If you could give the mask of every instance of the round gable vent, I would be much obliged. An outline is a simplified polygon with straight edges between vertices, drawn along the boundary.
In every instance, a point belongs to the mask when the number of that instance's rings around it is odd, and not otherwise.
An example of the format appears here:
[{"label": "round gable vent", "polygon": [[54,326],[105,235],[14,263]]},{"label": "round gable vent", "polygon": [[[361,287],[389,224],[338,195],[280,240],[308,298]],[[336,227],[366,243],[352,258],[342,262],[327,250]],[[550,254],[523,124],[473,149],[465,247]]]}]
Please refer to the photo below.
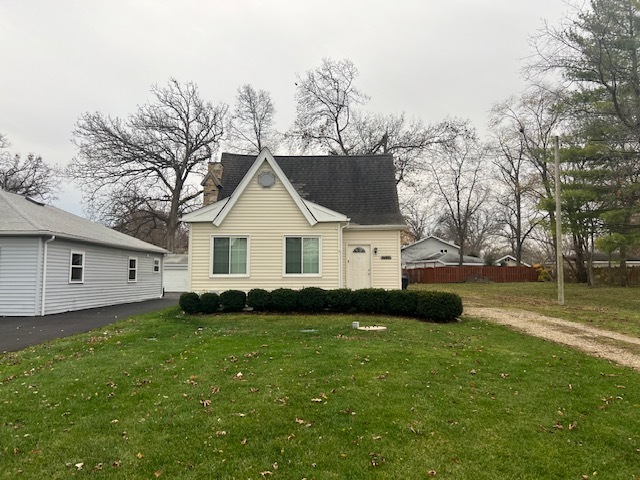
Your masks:
[{"label": "round gable vent", "polygon": [[275,175],[271,172],[270,171],[267,171],[260,173],[257,178],[258,184],[264,188],[268,188],[273,186],[275,183],[276,179]]}]

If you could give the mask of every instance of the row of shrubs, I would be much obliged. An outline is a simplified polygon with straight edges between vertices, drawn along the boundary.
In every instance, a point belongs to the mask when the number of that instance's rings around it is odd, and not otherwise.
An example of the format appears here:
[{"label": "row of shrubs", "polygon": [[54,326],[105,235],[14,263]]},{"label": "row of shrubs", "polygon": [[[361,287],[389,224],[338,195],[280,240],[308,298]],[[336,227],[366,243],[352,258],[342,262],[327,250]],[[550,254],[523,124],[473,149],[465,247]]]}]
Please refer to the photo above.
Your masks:
[{"label": "row of shrubs", "polygon": [[318,313],[323,312],[383,314],[414,317],[439,322],[453,321],[462,314],[463,308],[461,298],[456,294],[445,292],[402,290],[366,289],[355,290],[345,289],[326,290],[315,287],[309,287],[299,290],[281,288],[271,291],[260,289],[252,289],[248,293],[238,290],[228,290],[218,294],[210,292],[199,295],[193,292],[181,294],[179,306],[188,314],[243,311],[247,306],[258,312],[283,312]]}]

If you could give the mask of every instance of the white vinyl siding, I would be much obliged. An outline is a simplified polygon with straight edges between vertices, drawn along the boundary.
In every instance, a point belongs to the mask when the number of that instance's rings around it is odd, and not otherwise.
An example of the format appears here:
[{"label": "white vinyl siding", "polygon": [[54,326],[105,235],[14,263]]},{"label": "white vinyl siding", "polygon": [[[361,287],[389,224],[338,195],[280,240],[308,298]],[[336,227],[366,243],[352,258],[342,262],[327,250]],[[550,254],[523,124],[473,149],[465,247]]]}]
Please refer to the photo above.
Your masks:
[{"label": "white vinyl siding", "polygon": [[[39,314],[41,296],[42,240],[36,237],[30,238],[0,237],[0,316],[33,316]],[[68,284],[68,264],[69,260],[67,255],[65,267],[67,274],[64,280]]]},{"label": "white vinyl siding", "polygon": [[[277,181],[271,188],[263,188],[253,179],[220,226],[216,227],[210,222],[194,223],[190,224],[190,247],[189,251],[190,277],[190,290],[198,292],[237,289],[247,291],[253,288],[263,288],[269,290],[282,287],[298,289],[309,286],[315,286],[327,289],[339,288],[339,223],[321,223],[311,226],[300,211],[283,185],[282,181]],[[211,277],[211,236],[233,236],[240,232],[251,239],[248,251],[248,273],[246,277],[225,276]],[[322,251],[320,257],[319,274],[314,276],[289,276],[284,274],[284,257],[283,238],[290,235],[322,238]]]},{"label": "white vinyl siding", "polygon": [[[148,254],[96,245],[86,244],[57,239],[48,244],[47,282],[45,304],[45,314],[50,314],[117,304],[135,302],[162,297],[162,275],[154,274],[153,267],[155,259],[161,262],[162,254],[150,253]],[[85,260],[84,265],[84,282],[80,284],[69,284],[69,260],[71,251],[83,251]],[[130,258],[137,258],[137,282],[128,282],[128,263]]]},{"label": "white vinyl siding", "polygon": [[[344,230],[343,241],[344,246],[343,260],[346,266],[346,253],[347,245],[371,245],[371,280],[372,288],[397,289],[401,288],[401,281],[400,234],[400,230],[351,230],[348,228]],[[345,276],[343,285],[346,285],[346,267],[343,273]]]}]

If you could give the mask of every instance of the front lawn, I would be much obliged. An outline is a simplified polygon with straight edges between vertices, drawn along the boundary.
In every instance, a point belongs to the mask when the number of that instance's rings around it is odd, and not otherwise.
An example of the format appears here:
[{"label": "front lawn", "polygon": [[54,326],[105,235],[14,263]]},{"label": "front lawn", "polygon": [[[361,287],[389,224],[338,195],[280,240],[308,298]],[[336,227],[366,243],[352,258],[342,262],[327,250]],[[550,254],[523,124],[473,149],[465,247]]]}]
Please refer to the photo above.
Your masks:
[{"label": "front lawn", "polygon": [[[539,479],[640,479],[640,375],[634,371],[494,325],[469,319],[453,324],[429,324],[410,319],[355,316],[298,316],[234,314],[205,317],[186,317],[176,309],[137,317],[103,329],[0,357],[0,478],[212,478],[360,479],[364,478]],[[351,322],[386,325],[390,330],[379,333],[351,330]]]}]

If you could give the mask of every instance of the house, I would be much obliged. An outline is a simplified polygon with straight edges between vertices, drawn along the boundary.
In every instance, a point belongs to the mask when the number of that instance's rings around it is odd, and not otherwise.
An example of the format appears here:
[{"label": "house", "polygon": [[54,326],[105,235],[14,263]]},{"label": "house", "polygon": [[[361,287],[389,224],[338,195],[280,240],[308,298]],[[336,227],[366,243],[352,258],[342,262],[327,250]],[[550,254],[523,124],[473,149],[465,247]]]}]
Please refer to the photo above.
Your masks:
[{"label": "house", "polygon": [[209,171],[203,182],[205,206],[183,217],[182,221],[189,223],[189,290],[197,292],[214,291],[289,288],[320,287],[325,289],[348,288],[355,289],[371,287],[390,289],[401,289],[400,232],[406,227],[399,209],[392,155],[337,156],[274,156],[265,148],[257,156],[223,153],[219,163],[209,163]]},{"label": "house", "polygon": [[165,292],[184,292],[188,291],[188,254],[167,254],[164,259],[163,266],[163,286]]},{"label": "house", "polygon": [[[402,248],[402,269],[423,268],[434,268],[446,266],[458,266],[460,259],[460,247],[454,243],[446,241],[434,235],[430,235],[426,237]],[[484,264],[484,260],[478,257],[463,255],[463,266],[471,265],[480,266]]]},{"label": "house", "polygon": [[37,202],[29,198],[0,190],[0,316],[38,316],[123,303],[127,303],[162,297],[162,266],[165,250],[51,206]]},{"label": "house", "polygon": [[[494,261],[494,265],[497,266],[518,266],[518,263],[516,258],[512,255],[508,254],[501,257]],[[521,261],[519,265],[529,267],[532,266],[527,263]]]}]

